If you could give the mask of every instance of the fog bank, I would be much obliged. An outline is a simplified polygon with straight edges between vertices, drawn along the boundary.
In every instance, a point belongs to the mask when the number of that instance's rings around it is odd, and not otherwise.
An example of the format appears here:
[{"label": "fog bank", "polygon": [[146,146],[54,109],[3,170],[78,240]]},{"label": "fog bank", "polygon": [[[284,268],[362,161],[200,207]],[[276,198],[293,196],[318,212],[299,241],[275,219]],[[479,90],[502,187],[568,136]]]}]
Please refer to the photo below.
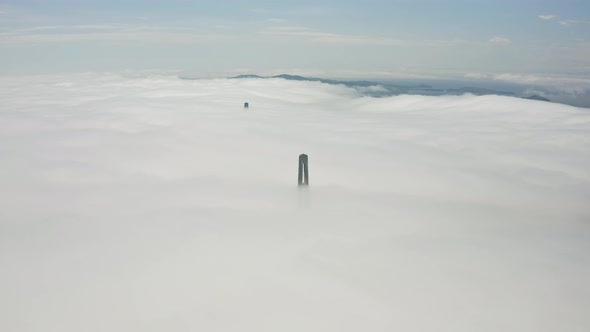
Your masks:
[{"label": "fog bank", "polygon": [[[88,73],[57,76],[0,77],[0,260],[0,331],[393,331],[587,331],[590,327],[590,209],[590,113],[584,108],[501,96],[407,96],[371,99],[355,89],[313,82],[245,79],[182,80],[172,76],[126,77],[121,75]],[[310,159],[310,187],[297,188],[297,155],[307,153]]]}]

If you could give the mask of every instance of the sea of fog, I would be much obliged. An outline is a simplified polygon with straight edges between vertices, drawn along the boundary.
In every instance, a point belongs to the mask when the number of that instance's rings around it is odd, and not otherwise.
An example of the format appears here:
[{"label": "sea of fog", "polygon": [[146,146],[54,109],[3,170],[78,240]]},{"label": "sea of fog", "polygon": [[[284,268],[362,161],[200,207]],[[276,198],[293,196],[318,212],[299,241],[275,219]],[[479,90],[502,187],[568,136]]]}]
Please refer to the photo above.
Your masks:
[{"label": "sea of fog", "polygon": [[[249,79],[182,80],[174,76],[127,77],[121,74],[85,74],[54,76],[0,77],[0,331],[14,332],[255,331],[449,331],[585,332],[590,330],[590,109],[501,96],[406,96],[371,98],[352,88],[313,82]],[[297,160],[299,153],[309,154],[310,187],[297,187]]]}]

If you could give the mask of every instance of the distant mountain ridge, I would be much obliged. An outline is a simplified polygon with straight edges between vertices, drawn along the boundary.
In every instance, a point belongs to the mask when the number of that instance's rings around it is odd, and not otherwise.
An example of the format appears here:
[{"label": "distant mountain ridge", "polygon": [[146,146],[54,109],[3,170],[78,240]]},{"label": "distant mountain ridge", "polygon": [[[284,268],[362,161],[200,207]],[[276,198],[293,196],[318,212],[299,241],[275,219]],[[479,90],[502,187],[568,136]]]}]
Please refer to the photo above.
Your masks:
[{"label": "distant mountain ridge", "polygon": [[[354,88],[381,87],[378,89],[366,89],[361,92],[372,97],[385,97],[405,94],[416,95],[434,96],[471,94],[480,96],[485,95],[496,95],[517,97],[534,100],[551,101],[548,99],[537,95],[529,96],[518,96],[513,92],[468,86],[459,88],[438,88],[425,84],[408,85],[362,80],[357,80],[351,81],[309,77],[287,74],[283,74],[272,76],[263,76],[252,74],[244,74],[231,77],[227,79],[274,79],[278,78],[288,80],[318,82],[328,84],[342,85]],[[187,78],[180,77],[183,79],[191,79]]]},{"label": "distant mountain ridge", "polygon": [[379,82],[369,81],[365,80],[351,81],[328,79],[312,77],[306,77],[297,75],[283,74],[272,76],[263,76],[247,74],[245,75],[240,75],[228,78],[232,79],[255,78],[263,79],[280,78],[288,80],[303,81],[319,82],[327,84],[331,84],[344,85],[350,87],[361,87],[380,86],[384,88],[382,91],[376,91],[370,92],[371,95],[379,97],[380,96],[387,96],[405,94],[415,89],[432,89],[433,87],[425,84],[413,85],[410,86]]},{"label": "distant mountain ridge", "polygon": [[549,102],[551,101],[549,99],[536,94],[527,97],[523,97],[523,98],[533,100],[535,100]]}]

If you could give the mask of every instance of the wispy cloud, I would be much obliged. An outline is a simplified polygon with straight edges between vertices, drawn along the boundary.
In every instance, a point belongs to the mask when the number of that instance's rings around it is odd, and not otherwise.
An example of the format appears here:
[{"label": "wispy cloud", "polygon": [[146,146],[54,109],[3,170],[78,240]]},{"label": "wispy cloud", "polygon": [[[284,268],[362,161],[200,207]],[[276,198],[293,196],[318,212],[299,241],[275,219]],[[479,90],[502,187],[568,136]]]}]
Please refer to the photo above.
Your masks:
[{"label": "wispy cloud", "polygon": [[506,45],[511,44],[512,42],[511,40],[505,37],[495,36],[488,41],[493,44]]},{"label": "wispy cloud", "polygon": [[559,24],[567,26],[569,26],[569,25],[577,23],[579,21],[573,20],[562,20],[558,22],[560,23]]},{"label": "wispy cloud", "polygon": [[92,41],[128,41],[174,43],[190,43],[207,39],[217,39],[226,38],[227,36],[207,34],[201,34],[191,28],[184,28],[160,26],[125,26],[103,25],[58,25],[54,26],[42,26],[16,29],[0,33],[0,43],[4,44],[27,43],[44,43],[67,42]]},{"label": "wispy cloud", "polygon": [[289,21],[287,19],[277,18],[272,18],[268,19],[269,22],[276,23],[285,23]]},{"label": "wispy cloud", "polygon": [[44,31],[67,30],[113,30],[118,28],[112,25],[56,25],[54,26],[42,26],[26,28],[16,29],[12,31],[17,32],[23,32]]},{"label": "wispy cloud", "polygon": [[539,15],[538,17],[543,20],[550,21],[555,21],[561,25],[566,26],[567,26],[578,23],[583,23],[586,21],[582,21],[570,19],[565,19],[560,17],[556,15]]},{"label": "wispy cloud", "polygon": [[282,26],[278,27],[271,27],[262,31],[263,34],[283,36],[299,37],[306,41],[316,43],[330,43],[337,44],[360,45],[405,46],[430,46],[453,45],[468,44],[469,42],[465,40],[456,39],[452,40],[407,40],[384,37],[353,35],[342,34],[318,31],[311,28],[298,26]]},{"label": "wispy cloud", "polygon": [[[342,9],[337,6],[308,6],[310,7],[289,8],[288,10],[284,9],[280,10],[268,8],[269,7],[261,8],[253,8],[248,11],[256,14],[263,14],[274,17],[300,17],[321,16],[332,15],[337,12],[342,12]],[[280,6],[276,7],[280,9]]]}]

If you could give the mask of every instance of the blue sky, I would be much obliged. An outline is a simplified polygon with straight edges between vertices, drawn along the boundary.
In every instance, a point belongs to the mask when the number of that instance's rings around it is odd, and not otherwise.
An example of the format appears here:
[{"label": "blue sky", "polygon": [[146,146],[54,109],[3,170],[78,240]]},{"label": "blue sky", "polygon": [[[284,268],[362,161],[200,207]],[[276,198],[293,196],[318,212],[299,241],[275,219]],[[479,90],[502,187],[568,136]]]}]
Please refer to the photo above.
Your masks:
[{"label": "blue sky", "polygon": [[559,0],[553,1],[524,0],[520,1],[485,0],[411,1],[227,1],[47,0],[0,1],[0,74],[40,72],[124,70],[187,70],[206,75],[249,72],[262,73],[289,72],[322,74],[326,76],[370,77],[385,73],[404,76],[451,76],[501,74],[539,74],[587,76],[590,72],[590,1]]}]

